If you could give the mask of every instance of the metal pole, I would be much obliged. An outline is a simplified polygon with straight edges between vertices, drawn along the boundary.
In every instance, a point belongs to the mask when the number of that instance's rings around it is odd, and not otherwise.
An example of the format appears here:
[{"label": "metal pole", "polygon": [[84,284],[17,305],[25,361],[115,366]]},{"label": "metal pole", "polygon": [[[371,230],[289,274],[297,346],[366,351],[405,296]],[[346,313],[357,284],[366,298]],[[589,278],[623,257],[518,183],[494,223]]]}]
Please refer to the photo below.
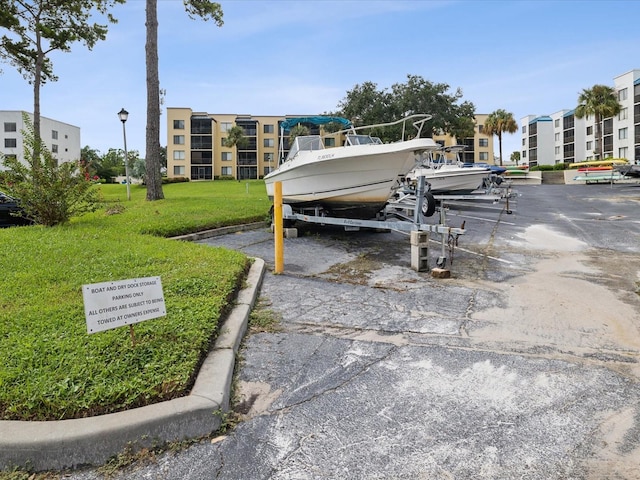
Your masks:
[{"label": "metal pole", "polygon": [[283,216],[282,195],[282,184],[279,180],[274,183],[274,234],[275,256],[275,268],[274,273],[277,274],[283,273],[284,269],[284,258],[283,254],[284,246]]},{"label": "metal pole", "polygon": [[131,200],[130,189],[130,181],[129,174],[128,157],[126,139],[125,121],[122,121],[123,128],[124,150],[125,172],[126,178],[127,200]]}]

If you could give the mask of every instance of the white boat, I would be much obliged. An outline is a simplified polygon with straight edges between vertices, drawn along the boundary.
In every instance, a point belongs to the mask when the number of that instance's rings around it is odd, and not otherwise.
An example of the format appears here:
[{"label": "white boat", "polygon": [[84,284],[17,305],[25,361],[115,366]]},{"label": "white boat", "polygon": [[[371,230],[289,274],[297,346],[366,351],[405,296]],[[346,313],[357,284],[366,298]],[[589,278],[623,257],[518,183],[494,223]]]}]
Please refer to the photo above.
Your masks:
[{"label": "white boat", "polygon": [[614,169],[623,176],[628,177],[640,178],[640,164],[631,164],[627,165],[618,165],[614,166]]},{"label": "white boat", "polygon": [[[422,176],[430,186],[429,191],[433,194],[468,194],[482,187],[491,174],[490,168],[480,166],[465,166],[460,160],[459,155],[466,148],[463,144],[443,148],[433,156],[421,165],[419,165],[407,175],[407,180],[411,182]],[[449,154],[455,157],[453,159],[449,158]]]},{"label": "white boat", "polygon": [[[281,182],[283,202],[297,209],[321,208],[327,216],[362,219],[372,219],[383,210],[390,198],[401,185],[404,177],[415,165],[421,154],[437,150],[439,146],[430,138],[419,138],[423,123],[429,119],[431,115],[412,115],[396,122],[364,127],[351,127],[340,132],[345,134],[345,146],[326,148],[320,135],[299,136],[295,138],[285,161],[264,177],[268,197],[273,199],[275,182]],[[418,132],[415,139],[384,144],[379,138],[357,133],[358,130],[397,124],[408,120],[412,121]]]}]

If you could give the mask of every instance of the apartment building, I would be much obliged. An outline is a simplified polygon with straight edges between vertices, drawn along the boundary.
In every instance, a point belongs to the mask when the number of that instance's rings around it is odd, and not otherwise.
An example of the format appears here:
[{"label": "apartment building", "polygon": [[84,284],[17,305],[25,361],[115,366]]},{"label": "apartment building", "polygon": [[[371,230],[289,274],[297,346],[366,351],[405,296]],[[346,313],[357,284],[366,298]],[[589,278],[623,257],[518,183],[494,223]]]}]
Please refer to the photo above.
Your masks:
[{"label": "apartment building", "polygon": [[[598,149],[593,116],[580,119],[575,117],[575,109],[561,110],[549,116],[528,115],[520,120],[522,140],[521,160],[531,166],[542,165],[554,165],[560,163],[572,163],[596,159]],[[640,69],[635,69],[614,78],[614,85],[621,108],[620,113],[614,117],[604,119],[602,123],[603,145],[603,157],[623,158],[633,162],[640,162]]]},{"label": "apartment building", "polygon": [[[80,143],[80,128],[69,124],[41,116],[40,135],[45,146],[59,162],[76,161],[80,159],[81,148]],[[21,111],[0,111],[0,153],[6,156],[11,156],[23,161],[24,155],[24,145],[22,131],[26,130],[26,125],[23,118],[25,114],[33,124],[33,114]],[[4,168],[0,164],[0,169]]]},{"label": "apartment building", "polygon": [[[167,112],[167,173],[170,178],[184,177],[193,180],[210,180],[218,178],[251,179],[262,178],[278,165],[280,123],[289,118],[294,118],[299,116],[259,116],[236,114],[212,114],[194,111],[190,108],[168,107]],[[464,140],[467,149],[464,155],[464,161],[493,163],[493,138],[482,133],[482,123],[488,115],[476,115],[476,136]],[[247,140],[246,145],[241,146],[227,147],[225,143],[229,130],[235,126],[241,127]],[[326,148],[341,145],[343,139],[336,135],[323,136]],[[323,128],[309,123],[305,124],[313,135],[324,134]],[[455,140],[445,135],[433,138],[443,145],[451,145]],[[288,138],[282,139],[284,152],[288,151]]]}]

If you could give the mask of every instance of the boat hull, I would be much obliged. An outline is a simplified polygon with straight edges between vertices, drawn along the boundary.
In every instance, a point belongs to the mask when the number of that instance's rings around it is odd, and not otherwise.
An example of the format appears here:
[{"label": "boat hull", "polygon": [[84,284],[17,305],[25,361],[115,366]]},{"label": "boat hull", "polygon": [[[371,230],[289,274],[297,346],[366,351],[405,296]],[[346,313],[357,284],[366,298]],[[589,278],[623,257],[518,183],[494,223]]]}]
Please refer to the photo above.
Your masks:
[{"label": "boat hull", "polygon": [[273,199],[275,182],[282,182],[283,203],[299,208],[321,207],[334,217],[371,219],[384,208],[388,200],[399,186],[401,178],[415,166],[418,153],[438,148],[433,139],[418,139],[408,141],[389,144],[360,145],[301,152],[293,159],[286,162],[265,177],[265,184],[269,198]]},{"label": "boat hull", "polygon": [[461,167],[445,165],[439,168],[419,168],[412,172],[411,177],[416,178],[423,175],[430,186],[430,192],[437,194],[467,194],[482,187],[484,180],[492,173],[488,169],[472,167]]},{"label": "boat hull", "polygon": [[616,171],[625,176],[629,177],[640,178],[640,165],[631,164],[633,165],[624,165],[615,167]]}]

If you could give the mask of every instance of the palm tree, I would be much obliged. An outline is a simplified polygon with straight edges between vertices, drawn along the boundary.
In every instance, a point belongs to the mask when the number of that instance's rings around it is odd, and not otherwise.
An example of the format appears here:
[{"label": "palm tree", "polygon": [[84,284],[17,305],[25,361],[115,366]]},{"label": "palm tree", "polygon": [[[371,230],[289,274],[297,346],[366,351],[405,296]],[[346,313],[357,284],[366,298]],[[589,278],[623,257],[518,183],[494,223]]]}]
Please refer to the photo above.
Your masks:
[{"label": "palm tree", "polygon": [[598,84],[589,89],[583,89],[578,99],[578,105],[575,110],[575,117],[579,119],[590,116],[594,116],[596,140],[597,158],[602,160],[603,156],[602,121],[606,118],[612,117],[620,112],[621,106],[618,101],[615,89],[608,86]]},{"label": "palm tree", "polygon": [[310,134],[310,131],[308,127],[300,124],[299,122],[298,124],[292,127],[289,134],[289,145],[292,145],[294,140],[297,136],[305,136]]},{"label": "palm tree", "polygon": [[489,114],[485,121],[484,128],[484,132],[488,135],[497,135],[499,143],[499,152],[500,166],[503,166],[502,153],[502,133],[509,133],[513,134],[517,131],[518,127],[512,113],[508,112],[503,109],[499,109]]},{"label": "palm tree", "polygon": [[227,133],[227,137],[224,141],[224,146],[231,148],[236,147],[236,178],[239,182],[240,178],[240,166],[237,149],[240,148],[244,148],[249,144],[249,139],[245,136],[244,129],[237,124],[229,129]]}]

